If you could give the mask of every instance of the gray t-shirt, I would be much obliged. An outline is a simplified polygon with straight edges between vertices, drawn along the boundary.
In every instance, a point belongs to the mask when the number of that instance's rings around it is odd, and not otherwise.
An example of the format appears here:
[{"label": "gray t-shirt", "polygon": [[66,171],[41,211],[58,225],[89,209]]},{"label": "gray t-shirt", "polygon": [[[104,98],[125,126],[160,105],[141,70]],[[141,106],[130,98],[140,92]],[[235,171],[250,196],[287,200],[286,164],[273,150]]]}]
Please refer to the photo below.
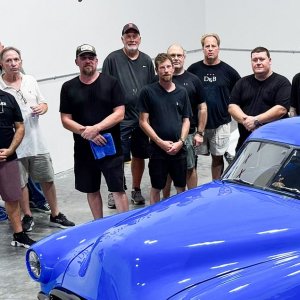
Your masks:
[{"label": "gray t-shirt", "polygon": [[138,110],[138,99],[141,88],[146,85],[152,82],[155,74],[153,64],[151,58],[143,52],[139,52],[138,59],[132,60],[124,53],[123,49],[119,49],[109,54],[104,61],[102,71],[104,74],[108,74],[117,78],[121,86],[121,88],[125,96],[125,117],[123,123],[130,126],[138,124],[139,111]]}]

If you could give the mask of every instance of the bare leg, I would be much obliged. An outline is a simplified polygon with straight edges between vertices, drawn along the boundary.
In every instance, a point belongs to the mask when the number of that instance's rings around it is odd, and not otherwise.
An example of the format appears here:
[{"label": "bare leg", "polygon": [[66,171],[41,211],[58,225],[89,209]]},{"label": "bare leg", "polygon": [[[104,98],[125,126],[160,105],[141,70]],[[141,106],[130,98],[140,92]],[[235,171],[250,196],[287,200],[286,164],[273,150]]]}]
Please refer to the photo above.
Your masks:
[{"label": "bare leg", "polygon": [[132,179],[132,187],[133,191],[135,187],[140,189],[141,182],[145,166],[145,162],[144,159],[143,159],[132,157],[131,165]]},{"label": "bare leg", "polygon": [[198,182],[198,178],[196,168],[192,168],[192,169],[187,170],[187,185],[188,189],[190,189],[196,187]]},{"label": "bare leg", "polygon": [[29,204],[29,194],[28,189],[26,184],[24,188],[22,188],[22,199],[19,200],[20,206],[22,211],[24,215],[27,215],[32,216],[32,215]]},{"label": "bare leg", "polygon": [[18,233],[23,231],[21,221],[20,212],[19,201],[12,201],[10,202],[5,202],[5,204],[6,210],[12,226],[14,233]]},{"label": "bare leg", "polygon": [[115,201],[115,204],[118,212],[124,212],[129,210],[129,207],[128,200],[127,196],[125,192],[113,192],[113,196]]},{"label": "bare leg", "polygon": [[167,179],[166,184],[163,190],[163,198],[165,199],[170,197],[171,192],[171,188],[172,180],[169,174],[168,175]]},{"label": "bare leg", "polygon": [[181,193],[185,191],[185,187],[175,187],[177,192],[177,194]]},{"label": "bare leg", "polygon": [[216,156],[212,155],[212,166],[211,164],[212,179],[219,179],[221,176],[224,170],[224,163],[223,156]]},{"label": "bare leg", "polygon": [[158,189],[156,189],[152,187],[150,193],[150,204],[152,204],[156,203],[160,201],[160,190]]},{"label": "bare leg", "polygon": [[87,198],[92,214],[95,220],[96,219],[103,218],[103,217],[102,198],[99,189],[99,191],[92,193],[87,193]]},{"label": "bare leg", "polygon": [[55,186],[53,181],[51,182],[46,182],[40,183],[42,189],[46,199],[47,199],[48,202],[51,210],[51,215],[54,217],[58,215],[59,213],[59,211],[57,203],[56,191]]}]

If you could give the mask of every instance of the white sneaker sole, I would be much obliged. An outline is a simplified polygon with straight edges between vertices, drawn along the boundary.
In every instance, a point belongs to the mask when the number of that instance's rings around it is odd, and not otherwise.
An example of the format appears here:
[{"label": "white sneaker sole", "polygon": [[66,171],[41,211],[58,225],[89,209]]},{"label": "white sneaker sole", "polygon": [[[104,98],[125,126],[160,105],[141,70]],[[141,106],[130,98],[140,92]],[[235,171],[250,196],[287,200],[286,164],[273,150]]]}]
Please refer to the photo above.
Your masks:
[{"label": "white sneaker sole", "polygon": [[49,211],[42,210],[44,209],[37,208],[33,208],[32,211],[33,211],[46,214],[48,215],[52,214],[51,213],[50,209]]},{"label": "white sneaker sole", "polygon": [[18,247],[23,247],[27,249],[31,248],[30,247],[30,245],[24,244],[17,241],[12,241],[11,244],[11,246]]},{"label": "white sneaker sole", "polygon": [[52,222],[50,220],[49,225],[49,226],[58,228],[65,229],[73,226],[65,226],[58,223]]}]

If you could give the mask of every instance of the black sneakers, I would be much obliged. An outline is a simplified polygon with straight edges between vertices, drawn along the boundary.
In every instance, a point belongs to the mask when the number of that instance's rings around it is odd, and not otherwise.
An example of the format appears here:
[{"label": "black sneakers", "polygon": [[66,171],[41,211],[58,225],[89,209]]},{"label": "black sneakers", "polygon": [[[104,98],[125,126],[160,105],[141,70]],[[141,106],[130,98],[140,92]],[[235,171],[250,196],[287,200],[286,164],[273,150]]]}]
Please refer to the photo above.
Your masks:
[{"label": "black sneakers", "polygon": [[65,228],[75,226],[75,223],[72,222],[68,220],[64,214],[60,213],[56,216],[54,217],[53,218],[51,214],[50,217],[50,225],[54,227]]},{"label": "black sneakers", "polygon": [[22,220],[22,227],[24,232],[28,232],[32,231],[34,224],[33,217],[28,215],[24,215],[23,219]]},{"label": "black sneakers", "polygon": [[29,237],[25,232],[21,232],[19,233],[14,233],[13,236],[13,241],[11,242],[11,246],[18,247],[23,247],[28,249],[31,245],[35,243],[35,241],[30,238]]},{"label": "black sneakers", "polygon": [[135,190],[131,192],[131,202],[135,205],[144,205],[145,203],[145,198],[142,196],[141,191],[142,190]]},{"label": "black sneakers", "polygon": [[34,211],[44,213],[50,215],[51,213],[50,207],[48,203],[47,202],[43,203],[37,203],[37,204],[31,201],[30,202],[30,207],[32,211]]}]

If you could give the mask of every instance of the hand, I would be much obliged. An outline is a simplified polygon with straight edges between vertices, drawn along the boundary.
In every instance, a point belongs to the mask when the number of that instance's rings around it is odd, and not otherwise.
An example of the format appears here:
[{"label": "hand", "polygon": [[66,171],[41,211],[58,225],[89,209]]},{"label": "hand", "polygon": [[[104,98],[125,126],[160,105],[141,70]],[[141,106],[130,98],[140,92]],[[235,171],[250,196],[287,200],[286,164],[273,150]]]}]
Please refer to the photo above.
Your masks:
[{"label": "hand", "polygon": [[5,161],[6,161],[7,157],[11,155],[11,153],[12,155],[11,150],[5,148],[1,148],[3,149],[0,149],[0,162]]},{"label": "hand", "polygon": [[46,103],[41,103],[35,106],[31,106],[32,112],[37,115],[42,115],[46,113],[48,109],[48,107]]},{"label": "hand", "polygon": [[194,147],[196,147],[200,146],[203,142],[203,136],[202,136],[199,134],[195,134],[193,139],[193,143]]},{"label": "hand", "polygon": [[180,141],[176,142],[174,142],[171,147],[167,152],[166,150],[167,154],[172,155],[176,155],[180,150],[183,146],[183,143]]},{"label": "hand", "polygon": [[245,128],[249,131],[252,131],[256,128],[255,123],[255,117],[251,116],[248,116],[244,117],[243,121],[242,125],[243,124]]},{"label": "hand", "polygon": [[81,134],[81,136],[85,139],[89,140],[93,140],[98,134],[99,136],[99,130],[98,132],[97,126],[93,125],[95,126],[86,126],[84,131]]},{"label": "hand", "polygon": [[92,140],[95,144],[104,146],[107,142],[107,140],[101,135],[99,134],[93,139]]},{"label": "hand", "polygon": [[159,141],[158,146],[166,152],[170,150],[172,147],[173,142],[171,141],[160,140],[160,143]]}]

